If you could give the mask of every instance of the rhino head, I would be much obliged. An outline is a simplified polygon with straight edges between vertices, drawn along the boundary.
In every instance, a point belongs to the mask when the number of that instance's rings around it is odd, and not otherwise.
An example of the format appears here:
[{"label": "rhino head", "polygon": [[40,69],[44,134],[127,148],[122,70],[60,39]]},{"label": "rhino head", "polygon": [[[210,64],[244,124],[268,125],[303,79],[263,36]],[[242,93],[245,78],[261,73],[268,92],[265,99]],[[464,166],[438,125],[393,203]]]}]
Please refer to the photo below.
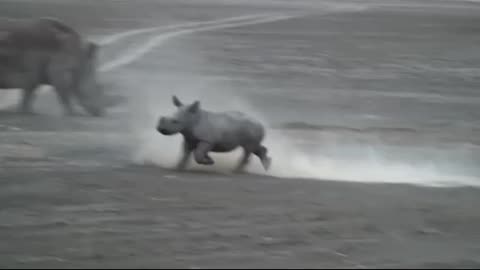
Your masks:
[{"label": "rhino head", "polygon": [[104,88],[99,84],[97,73],[97,62],[99,47],[98,45],[92,42],[88,41],[82,49],[81,51],[77,77],[77,83],[75,93],[81,106],[91,115],[97,117],[105,115],[105,109],[108,104],[106,98]]},{"label": "rhino head", "polygon": [[157,124],[156,130],[160,133],[164,135],[172,135],[184,132],[184,131],[192,128],[198,121],[201,112],[200,103],[199,101],[196,101],[191,104],[184,104],[175,96],[172,97],[173,104],[177,107],[177,111],[173,115],[169,116],[161,116]]}]

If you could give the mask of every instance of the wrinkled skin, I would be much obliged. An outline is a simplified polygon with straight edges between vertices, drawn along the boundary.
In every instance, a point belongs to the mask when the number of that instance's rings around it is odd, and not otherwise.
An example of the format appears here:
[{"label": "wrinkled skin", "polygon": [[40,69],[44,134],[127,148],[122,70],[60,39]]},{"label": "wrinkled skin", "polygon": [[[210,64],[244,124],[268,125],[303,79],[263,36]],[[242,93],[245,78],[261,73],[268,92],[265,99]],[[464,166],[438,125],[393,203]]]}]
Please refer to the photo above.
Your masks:
[{"label": "wrinkled skin", "polygon": [[234,150],[238,147],[242,147],[244,153],[242,158],[235,171],[239,172],[243,171],[248,162],[252,153],[256,155],[260,160],[265,170],[269,169],[271,163],[271,159],[267,154],[267,148],[261,144],[265,135],[265,131],[262,124],[239,112],[225,112],[219,113],[201,110],[199,100],[189,105],[185,105],[175,96],[173,96],[173,104],[177,107],[177,111],[171,116],[167,117],[161,117],[158,122],[156,129],[160,133],[167,136],[171,135],[180,134],[183,136],[183,155],[176,168],[180,170],[184,170],[193,152],[196,163],[204,165],[214,165],[214,160],[207,154],[210,152],[229,152]]},{"label": "wrinkled skin", "polygon": [[83,40],[78,33],[58,20],[47,18],[42,18],[20,23],[0,32],[0,89],[17,88],[23,91],[22,101],[19,105],[19,111],[32,114],[35,91],[40,85],[49,85],[53,86],[66,114],[75,115],[72,102],[76,99],[86,112],[93,116],[104,116],[104,95],[102,89],[98,84],[96,74],[96,62],[98,51],[98,46],[92,42]]}]

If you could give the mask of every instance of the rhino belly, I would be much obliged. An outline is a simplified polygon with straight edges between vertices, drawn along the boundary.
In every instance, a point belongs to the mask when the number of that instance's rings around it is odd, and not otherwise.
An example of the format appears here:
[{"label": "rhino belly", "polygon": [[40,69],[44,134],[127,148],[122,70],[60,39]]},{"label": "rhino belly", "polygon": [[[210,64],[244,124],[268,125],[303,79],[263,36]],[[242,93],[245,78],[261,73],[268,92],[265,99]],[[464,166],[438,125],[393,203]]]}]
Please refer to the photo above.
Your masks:
[{"label": "rhino belly", "polygon": [[214,144],[213,148],[212,149],[213,152],[229,152],[235,150],[238,146],[238,144],[232,142],[230,143],[220,143]]},{"label": "rhino belly", "polygon": [[0,74],[0,89],[6,89],[23,88],[24,86],[25,79],[22,80],[22,74],[21,74],[17,72],[5,72],[2,74]]},{"label": "rhino belly", "polygon": [[0,89],[24,89],[28,86],[28,82],[36,82],[36,85],[38,85],[38,75],[33,72],[26,72],[10,71],[6,71],[8,72],[4,72],[4,74],[0,74]]}]

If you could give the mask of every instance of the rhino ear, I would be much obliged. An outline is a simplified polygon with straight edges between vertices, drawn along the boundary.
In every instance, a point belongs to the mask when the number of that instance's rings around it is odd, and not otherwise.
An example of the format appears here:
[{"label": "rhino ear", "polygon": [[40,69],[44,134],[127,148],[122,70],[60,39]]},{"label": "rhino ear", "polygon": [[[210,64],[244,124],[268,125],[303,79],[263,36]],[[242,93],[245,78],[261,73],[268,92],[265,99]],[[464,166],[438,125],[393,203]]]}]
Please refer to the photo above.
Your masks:
[{"label": "rhino ear", "polygon": [[175,94],[172,98],[173,103],[176,107],[180,107],[184,105],[183,104],[178,98]]},{"label": "rhino ear", "polygon": [[199,111],[200,107],[200,103],[199,101],[195,101],[191,106],[190,104],[189,110],[188,108],[189,112],[193,113],[197,113]]}]

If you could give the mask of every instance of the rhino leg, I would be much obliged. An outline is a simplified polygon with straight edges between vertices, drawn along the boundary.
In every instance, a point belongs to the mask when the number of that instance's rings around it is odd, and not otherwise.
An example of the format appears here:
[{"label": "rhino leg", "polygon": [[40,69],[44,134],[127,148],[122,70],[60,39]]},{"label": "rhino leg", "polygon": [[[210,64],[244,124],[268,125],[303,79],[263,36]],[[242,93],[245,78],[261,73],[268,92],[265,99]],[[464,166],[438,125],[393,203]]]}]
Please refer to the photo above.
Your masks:
[{"label": "rhino leg", "polygon": [[59,101],[62,105],[64,110],[64,113],[71,116],[75,115],[71,99],[71,75],[66,72],[60,72],[56,74],[51,79],[51,80],[57,94]]},{"label": "rhino leg", "polygon": [[235,170],[235,172],[239,173],[243,171],[248,163],[252,152],[248,149],[246,148],[242,149],[244,150],[242,158],[239,163]]},{"label": "rhino leg", "polygon": [[22,100],[19,106],[18,110],[22,113],[30,114],[33,113],[33,106],[32,106],[34,98],[35,91],[36,87],[35,86],[31,86],[24,89],[23,90],[22,96]]},{"label": "rhino leg", "polygon": [[184,140],[182,150],[182,157],[178,164],[177,165],[177,170],[184,170],[188,164],[188,162],[191,156],[192,152],[194,148],[191,144]]},{"label": "rhino leg", "polygon": [[268,152],[267,148],[261,145],[259,145],[255,150],[253,153],[257,156],[258,156],[265,170],[268,171],[271,165],[271,158],[268,156]]},{"label": "rhino leg", "polygon": [[59,88],[61,89],[56,90],[59,100],[61,103],[63,107],[65,115],[74,116],[75,114],[71,100],[71,97],[69,92],[68,89],[63,88]]},{"label": "rhino leg", "polygon": [[194,154],[195,161],[199,164],[206,165],[213,165],[214,163],[213,159],[209,156],[208,157],[208,153],[212,148],[212,144],[205,142],[200,142],[195,149]]}]

